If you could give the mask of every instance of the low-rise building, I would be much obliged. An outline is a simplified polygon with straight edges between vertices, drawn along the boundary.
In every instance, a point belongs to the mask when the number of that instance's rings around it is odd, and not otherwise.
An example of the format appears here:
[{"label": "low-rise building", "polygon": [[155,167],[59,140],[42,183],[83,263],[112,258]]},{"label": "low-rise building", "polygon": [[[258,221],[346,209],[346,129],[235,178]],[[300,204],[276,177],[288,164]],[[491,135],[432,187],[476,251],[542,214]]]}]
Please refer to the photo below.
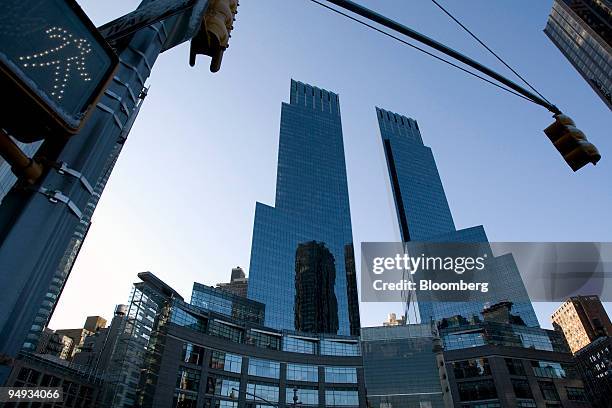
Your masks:
[{"label": "low-rise building", "polygon": [[65,360],[68,360],[71,356],[73,348],[73,339],[65,335],[56,332],[48,328],[45,328],[40,337],[36,352],[38,354],[46,354],[53,355]]},{"label": "low-rise building", "polygon": [[84,344],[86,338],[96,333],[100,329],[105,327],[107,320],[99,316],[88,316],[83,328],[69,329],[61,329],[55,330],[55,334],[66,336],[72,339],[72,345],[67,358],[69,361],[79,352],[80,352]]},{"label": "low-rise building", "polygon": [[124,328],[125,318],[127,310],[127,305],[116,305],[114,316],[109,327],[104,327],[100,328],[93,334],[86,337],[82,346],[79,352],[75,354],[72,360],[76,365],[87,367],[90,371],[101,375],[108,370],[112,354],[115,349],[120,334]]},{"label": "low-rise building", "polygon": [[[362,359],[359,337],[308,334],[276,330],[264,326],[258,321],[263,304],[237,296],[233,299],[226,297],[229,293],[195,283],[191,304],[186,302],[176,291],[147,271],[138,275],[142,281],[134,285],[124,329],[119,337],[107,377],[109,384],[106,393],[113,407],[228,407],[291,406],[295,395],[300,405],[315,407],[366,407],[366,402]],[[223,308],[211,307],[223,303]]]},{"label": "low-rise building", "polygon": [[[558,408],[585,408],[589,406],[583,385],[568,345],[560,332],[512,323],[511,302],[503,302],[508,309],[505,313],[500,310],[501,305],[495,305],[483,312],[483,320],[479,322],[471,322],[460,319],[442,321],[440,333],[444,349],[444,360],[455,407],[460,408],[535,407]],[[508,317],[506,323],[500,320],[503,315]]]},{"label": "low-rise building", "polygon": [[30,405],[26,403],[7,402],[2,406],[7,408],[27,406],[36,407],[42,406],[73,407],[89,407],[104,408],[109,407],[102,402],[103,379],[74,365],[67,361],[51,355],[45,355],[22,352],[12,363],[12,370],[6,383],[5,387],[57,387],[62,389],[63,397],[63,402],[47,403],[34,402]]},{"label": "low-rise building", "polygon": [[406,320],[404,316],[403,316],[398,319],[396,313],[390,313],[388,316],[387,320],[383,322],[383,326],[399,326],[406,325]]}]

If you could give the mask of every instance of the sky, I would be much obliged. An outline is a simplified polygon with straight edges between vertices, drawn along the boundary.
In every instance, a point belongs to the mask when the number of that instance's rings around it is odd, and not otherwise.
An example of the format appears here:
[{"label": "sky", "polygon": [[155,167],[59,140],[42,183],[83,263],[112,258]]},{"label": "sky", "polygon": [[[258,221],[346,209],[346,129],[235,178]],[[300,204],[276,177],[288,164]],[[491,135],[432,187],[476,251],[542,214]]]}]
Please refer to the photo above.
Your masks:
[{"label": "sky", "polygon": [[[242,0],[220,72],[210,74],[208,57],[200,56],[194,68],[188,66],[188,43],[161,54],[149,79],[150,91],[95,212],[93,222],[50,325],[51,329],[82,327],[87,314],[111,318],[115,304],[126,303],[137,272],[151,271],[188,299],[194,281],[210,285],[229,280],[231,268],[240,265],[248,271],[255,203],[274,204],[281,102],[288,102],[291,78],[339,93],[340,98],[354,240],[358,265],[360,242],[400,241],[375,111],[376,106],[417,119],[425,143],[433,150],[457,229],[483,224],[490,241],[612,241],[612,164],[611,112],[543,33],[552,0],[445,0],[440,2],[577,123],[604,156],[599,164],[573,174],[542,131],[552,122],[551,114],[543,108],[506,93],[375,32],[339,16],[307,0]],[[363,4],[461,51],[507,75],[512,75],[428,0],[358,0]],[[137,0],[77,1],[97,26],[136,9]],[[360,304],[363,326],[380,325],[388,313],[402,311],[397,304]],[[549,316],[558,304],[536,303],[536,311],[543,327],[550,327]]]}]

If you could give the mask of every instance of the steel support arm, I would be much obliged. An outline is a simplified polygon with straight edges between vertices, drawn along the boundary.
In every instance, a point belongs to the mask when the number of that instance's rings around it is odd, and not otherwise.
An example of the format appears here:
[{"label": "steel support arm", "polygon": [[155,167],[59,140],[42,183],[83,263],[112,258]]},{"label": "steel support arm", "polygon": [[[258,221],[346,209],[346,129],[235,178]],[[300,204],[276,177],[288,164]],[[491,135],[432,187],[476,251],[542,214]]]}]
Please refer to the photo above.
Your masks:
[{"label": "steel support arm", "polygon": [[326,0],[326,1],[384,26],[392,30],[407,36],[441,52],[475,69],[493,79],[505,85],[529,99],[535,103],[544,107],[555,114],[561,113],[557,107],[493,70],[433,39],[360,5],[348,0]]}]

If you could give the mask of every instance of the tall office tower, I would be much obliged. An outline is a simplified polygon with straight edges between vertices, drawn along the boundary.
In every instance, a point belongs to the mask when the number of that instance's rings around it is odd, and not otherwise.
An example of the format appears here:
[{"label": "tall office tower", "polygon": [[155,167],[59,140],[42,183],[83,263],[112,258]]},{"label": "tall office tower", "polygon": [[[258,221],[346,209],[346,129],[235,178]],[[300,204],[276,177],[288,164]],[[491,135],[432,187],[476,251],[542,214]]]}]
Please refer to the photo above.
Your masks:
[{"label": "tall office tower", "polygon": [[612,324],[598,296],[576,296],[568,299],[553,313],[552,318],[553,325],[556,330],[563,332],[567,340],[573,354],[588,345],[598,337],[612,337]]},{"label": "tall office tower", "polygon": [[295,289],[296,293],[294,309],[295,315],[295,328],[299,331],[315,333],[338,333],[338,306],[334,290],[335,286],[336,274],[334,257],[323,243],[312,241],[298,246],[295,259]]},{"label": "tall office tower", "polygon": [[[538,321],[517,267],[512,256],[508,254],[497,257],[492,255],[484,228],[480,226],[457,230],[455,226],[431,149],[424,145],[417,122],[404,116],[378,108],[376,109],[399,225],[402,241],[429,242],[478,243],[481,250],[485,251],[488,256],[486,272],[489,281],[505,282],[502,291],[491,291],[487,294],[489,303],[512,300],[514,304],[514,312],[529,326],[539,326]],[[479,301],[445,302],[427,301],[426,293],[416,291],[420,317],[422,323],[460,315],[467,319],[478,320],[486,302]]]},{"label": "tall office tower", "polygon": [[248,279],[245,274],[244,270],[239,266],[232,269],[230,282],[226,283],[217,283],[216,287],[223,290],[233,293],[233,294],[245,297],[247,296],[248,283]]},{"label": "tall office tower", "polygon": [[257,203],[254,224],[248,293],[248,297],[266,304],[266,325],[274,328],[295,330],[295,272],[296,252],[301,244],[316,241],[325,245],[335,260],[336,276],[334,289],[337,301],[338,334],[357,334],[359,330],[359,314],[352,245],[352,233],[339,103],[338,94],[291,80],[290,104],[282,103],[275,207]]},{"label": "tall office tower", "polygon": [[555,0],[544,32],[607,105],[612,110],[612,0]]}]

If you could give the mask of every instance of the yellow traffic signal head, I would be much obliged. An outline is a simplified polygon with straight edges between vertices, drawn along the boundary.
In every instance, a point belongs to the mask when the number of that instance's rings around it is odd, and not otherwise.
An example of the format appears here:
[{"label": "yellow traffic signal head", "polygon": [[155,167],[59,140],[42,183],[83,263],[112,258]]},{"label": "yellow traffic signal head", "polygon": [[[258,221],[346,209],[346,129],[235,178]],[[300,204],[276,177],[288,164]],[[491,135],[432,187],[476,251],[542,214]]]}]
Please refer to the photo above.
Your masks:
[{"label": "yellow traffic signal head", "polygon": [[545,133],[574,172],[589,163],[596,164],[601,158],[597,148],[587,140],[586,136],[582,131],[575,127],[575,123],[569,116],[562,114],[558,114],[554,116],[556,121],[544,130]]},{"label": "yellow traffic signal head", "polygon": [[210,68],[211,72],[217,72],[220,68],[221,61],[224,51],[228,48],[229,44],[230,33],[233,28],[234,16],[237,14],[238,0],[211,0],[205,15],[199,33],[192,39],[190,53],[190,65],[195,65],[195,58],[197,54],[204,54],[212,57]]}]

